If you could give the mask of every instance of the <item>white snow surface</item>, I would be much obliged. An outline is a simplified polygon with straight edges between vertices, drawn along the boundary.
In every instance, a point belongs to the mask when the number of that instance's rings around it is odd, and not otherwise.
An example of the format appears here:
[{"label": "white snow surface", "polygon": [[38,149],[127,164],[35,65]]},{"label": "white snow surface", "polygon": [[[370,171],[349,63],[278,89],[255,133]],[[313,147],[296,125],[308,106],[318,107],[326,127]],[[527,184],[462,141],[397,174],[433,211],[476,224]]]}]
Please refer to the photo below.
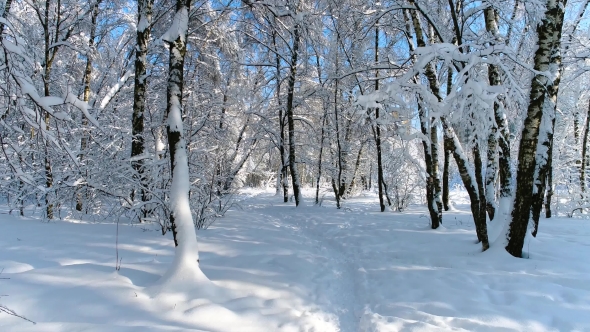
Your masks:
[{"label": "white snow surface", "polygon": [[[231,210],[207,230],[198,231],[201,275],[179,281],[169,292],[153,294],[152,289],[173,263],[175,251],[171,235],[162,236],[155,225],[119,223],[119,255],[122,259],[120,271],[115,271],[116,223],[73,220],[43,222],[35,218],[17,217],[0,208],[0,279],[0,303],[37,324],[0,313],[0,331],[326,331],[590,331],[590,229],[586,220],[561,218],[541,219],[538,238],[527,239],[525,249],[530,259],[516,259],[507,254],[497,240],[485,254],[480,252],[464,193],[454,192],[452,197],[456,211],[444,213],[443,226],[437,230],[429,230],[426,207],[415,206],[402,213],[378,211],[377,197],[371,192],[345,201],[344,209],[336,210],[333,201],[326,198],[321,206],[295,207],[270,191],[242,191],[242,207]],[[490,223],[490,231],[500,238],[505,226],[499,219]],[[308,201],[314,193],[305,190]]]}]

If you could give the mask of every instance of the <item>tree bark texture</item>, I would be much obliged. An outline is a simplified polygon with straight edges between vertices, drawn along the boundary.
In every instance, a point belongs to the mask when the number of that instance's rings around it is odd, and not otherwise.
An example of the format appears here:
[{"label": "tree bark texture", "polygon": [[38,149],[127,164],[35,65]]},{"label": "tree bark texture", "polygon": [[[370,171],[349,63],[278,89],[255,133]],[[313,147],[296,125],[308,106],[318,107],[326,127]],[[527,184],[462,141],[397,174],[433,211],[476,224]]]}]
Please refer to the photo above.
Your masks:
[{"label": "tree bark texture", "polygon": [[[546,4],[546,10],[543,18],[537,29],[538,40],[537,45],[538,47],[534,57],[534,70],[538,72],[532,79],[527,114],[525,119],[519,147],[519,164],[517,174],[516,188],[512,218],[507,236],[508,242],[506,249],[510,254],[516,257],[522,257],[522,250],[530,218],[531,207],[533,202],[533,191],[535,171],[537,164],[537,147],[543,118],[554,114],[560,71],[555,62],[560,61],[560,44],[566,0],[548,0]],[[552,80],[544,73],[549,72],[554,75]]]},{"label": "tree bark texture", "polygon": [[[99,5],[101,1],[96,1],[92,9],[91,18],[91,27],[88,45],[89,49],[87,56],[83,82],[84,86],[83,97],[84,102],[88,103],[90,99],[90,88],[92,72],[92,54],[94,46],[94,42],[96,35],[97,20],[99,12]],[[87,148],[89,138],[86,127],[88,126],[88,119],[83,116],[82,123],[83,130],[80,142],[80,152],[78,157],[81,162],[84,157],[84,152]],[[82,193],[78,190],[77,194],[76,211],[82,211],[83,206]]]},{"label": "tree bark texture", "polygon": [[300,181],[296,161],[296,151],[294,117],[294,91],[296,79],[297,69],[300,38],[300,28],[299,23],[296,23],[293,33],[293,43],[289,77],[288,82],[288,90],[286,110],[289,138],[289,169],[291,174],[293,190],[296,206],[299,206],[301,197]]},{"label": "tree bark texture", "polygon": [[[144,135],[144,117],[146,105],[147,71],[148,59],[147,61],[148,47],[151,31],[153,4],[153,0],[138,0],[138,28],[136,38],[136,47],[134,89],[134,96],[132,122],[132,137],[131,158],[141,156],[144,152],[145,148]],[[146,180],[144,173],[144,160],[140,158],[131,162],[136,174],[137,178],[140,182],[142,187],[140,191],[141,201],[144,202],[148,200],[146,192],[144,188]],[[142,210],[145,218],[145,209]]]},{"label": "tree bark texture", "polygon": [[581,156],[580,177],[580,189],[583,194],[586,190],[586,166],[588,158],[587,156],[588,152],[588,139],[590,131],[590,100],[587,113],[585,125],[584,134],[582,140],[582,152]]},{"label": "tree bark texture", "polygon": [[[423,142],[427,175],[427,182],[426,186],[428,207],[431,219],[431,227],[434,229],[438,228],[442,222],[442,213],[441,186],[438,172],[439,168],[438,163],[438,139],[437,126],[433,118],[430,118],[425,108],[419,105],[419,110],[421,125],[421,130],[424,135],[429,138],[430,142]],[[438,82],[436,77],[436,73],[432,64],[430,63],[425,66],[425,75],[429,82],[429,86],[433,94],[440,100],[441,100]],[[426,47],[422,26],[416,11],[410,12],[418,47]],[[409,3],[413,4],[413,0]]]},{"label": "tree bark texture", "polygon": [[551,119],[547,119],[552,122],[551,129],[544,138],[539,140],[539,145],[546,149],[546,151],[539,151],[536,153],[545,153],[547,157],[543,158],[538,155],[537,168],[535,173],[532,203],[532,212],[533,226],[532,235],[536,237],[538,230],[541,211],[544,202],[547,185],[548,175],[552,164],[549,158],[552,157],[553,133],[555,122],[555,116]]},{"label": "tree bark texture", "polygon": [[[382,154],[381,134],[381,130],[379,122],[379,108],[375,108],[375,140],[377,156],[378,187],[379,202],[380,206],[380,211],[383,212],[385,211],[385,207],[383,195],[384,195],[383,185],[384,181],[383,177]],[[375,39],[375,63],[378,63],[379,59],[379,30],[380,29],[376,28]],[[377,78],[375,81],[375,91],[379,90],[379,81]],[[376,77],[378,77],[378,71],[376,71]]]},{"label": "tree bark texture", "polygon": [[483,198],[480,196],[477,182],[475,180],[474,172],[471,168],[468,160],[461,147],[461,145],[452,127],[451,127],[444,118],[441,121],[446,134],[449,138],[449,146],[454,156],[461,178],[470,198],[470,205],[476,229],[477,236],[482,245],[482,251],[489,249],[489,243],[487,231],[485,204],[481,204]]},{"label": "tree bark texture", "polygon": [[[180,182],[189,180],[186,146],[182,125],[182,94],[184,79],[184,59],[186,52],[186,35],[182,35],[184,31],[180,31],[174,40],[167,40],[169,48],[169,73],[167,87],[167,107],[166,112],[168,145],[170,156],[170,163],[172,178],[170,225],[176,246],[185,245],[180,242],[182,237],[191,237],[194,232],[194,227],[188,204],[188,184],[184,185]],[[188,20],[188,10],[191,0],[177,0],[175,20]],[[181,231],[189,233],[180,235]],[[190,226],[187,220],[190,216]]]}]

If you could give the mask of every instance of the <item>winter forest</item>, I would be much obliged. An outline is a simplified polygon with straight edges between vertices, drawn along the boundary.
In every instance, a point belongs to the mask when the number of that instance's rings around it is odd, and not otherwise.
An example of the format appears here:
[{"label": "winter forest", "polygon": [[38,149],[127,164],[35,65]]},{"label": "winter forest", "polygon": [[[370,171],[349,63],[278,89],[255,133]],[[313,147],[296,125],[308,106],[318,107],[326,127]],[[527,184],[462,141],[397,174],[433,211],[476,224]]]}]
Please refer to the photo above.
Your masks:
[{"label": "winter forest", "polygon": [[0,331],[590,331],[589,213],[590,57],[589,0],[395,0],[375,1],[339,0],[1,0],[0,11]]}]

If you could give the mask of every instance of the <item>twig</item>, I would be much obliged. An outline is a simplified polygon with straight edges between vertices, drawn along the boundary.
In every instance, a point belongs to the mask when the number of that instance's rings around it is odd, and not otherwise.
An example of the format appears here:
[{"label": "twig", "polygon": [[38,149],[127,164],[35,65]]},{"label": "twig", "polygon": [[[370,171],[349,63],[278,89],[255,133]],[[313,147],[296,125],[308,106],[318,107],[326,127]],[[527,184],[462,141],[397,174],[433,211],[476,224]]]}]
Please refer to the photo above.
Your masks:
[{"label": "twig", "polygon": [[22,319],[32,323],[36,325],[36,322],[33,321],[28,319],[25,317],[17,314],[17,313],[10,309],[2,305],[0,305],[0,312],[3,312],[12,316],[14,316]]}]

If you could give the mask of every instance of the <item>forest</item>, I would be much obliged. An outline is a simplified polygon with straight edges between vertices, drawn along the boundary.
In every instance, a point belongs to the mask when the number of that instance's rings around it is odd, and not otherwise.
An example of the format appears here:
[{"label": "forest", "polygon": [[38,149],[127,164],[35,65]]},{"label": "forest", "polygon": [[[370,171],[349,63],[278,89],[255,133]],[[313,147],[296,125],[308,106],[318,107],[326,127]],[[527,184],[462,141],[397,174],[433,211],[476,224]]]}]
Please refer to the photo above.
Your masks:
[{"label": "forest", "polygon": [[[184,316],[168,316],[157,322],[89,326],[86,315],[55,331],[73,331],[86,326],[88,331],[117,330],[132,326],[164,331],[167,327],[213,331],[410,331],[409,320],[427,325],[422,330],[562,330],[590,329],[590,289],[582,286],[586,267],[556,266],[544,276],[559,274],[581,292],[555,295],[565,301],[550,322],[536,322],[529,315],[513,316],[501,310],[517,323],[504,325],[444,322],[413,313],[406,316],[378,310],[410,300],[402,296],[397,301],[358,296],[358,287],[373,287],[388,278],[359,265],[365,255],[376,257],[388,250],[409,257],[408,266],[451,268],[452,260],[466,269],[472,264],[509,266],[508,277],[535,266],[535,253],[551,262],[568,260],[587,261],[589,232],[584,222],[590,212],[589,179],[590,96],[588,92],[590,51],[588,0],[386,0],[382,1],[324,0],[0,0],[0,220],[6,232],[0,239],[1,289],[0,325],[15,331],[54,330],[48,316],[15,297],[33,281],[16,276],[38,268],[31,260],[43,250],[57,250],[61,268],[78,259],[98,268],[110,260],[110,273],[130,281],[135,297],[160,300],[147,311],[184,303]],[[267,253],[291,249],[301,261],[300,271],[313,271],[300,250],[334,250],[324,257],[338,273],[311,278],[294,271],[289,280],[319,287],[310,299],[316,307],[289,314],[268,314],[280,323],[249,317],[247,312],[282,306],[263,302],[236,304],[229,272],[214,277],[223,264],[238,264],[241,271],[248,268],[228,258],[258,250],[240,243],[240,236],[275,240]],[[141,263],[160,247],[171,257],[156,269],[126,267],[129,256]],[[99,239],[111,252],[71,258]],[[388,238],[384,232],[402,233],[419,224],[420,235],[408,239]],[[214,299],[219,308],[207,311],[192,302],[199,298]],[[229,321],[210,326],[206,317],[220,310]],[[453,259],[425,260],[451,249]],[[434,289],[437,281],[422,274],[418,279]],[[458,313],[482,314],[473,308],[454,309]],[[34,247],[26,247],[25,235],[36,238]],[[536,301],[524,292],[529,312]],[[272,255],[251,264],[270,264]],[[304,312],[314,319],[293,321]],[[64,271],[53,276],[67,283]],[[72,230],[76,223],[94,228]],[[545,309],[554,313],[555,298]],[[221,248],[225,238],[235,247]],[[301,236],[299,248],[289,242]],[[213,254],[224,258],[213,266]],[[340,279],[335,289],[326,281]],[[494,300],[475,300],[475,306]]]}]

